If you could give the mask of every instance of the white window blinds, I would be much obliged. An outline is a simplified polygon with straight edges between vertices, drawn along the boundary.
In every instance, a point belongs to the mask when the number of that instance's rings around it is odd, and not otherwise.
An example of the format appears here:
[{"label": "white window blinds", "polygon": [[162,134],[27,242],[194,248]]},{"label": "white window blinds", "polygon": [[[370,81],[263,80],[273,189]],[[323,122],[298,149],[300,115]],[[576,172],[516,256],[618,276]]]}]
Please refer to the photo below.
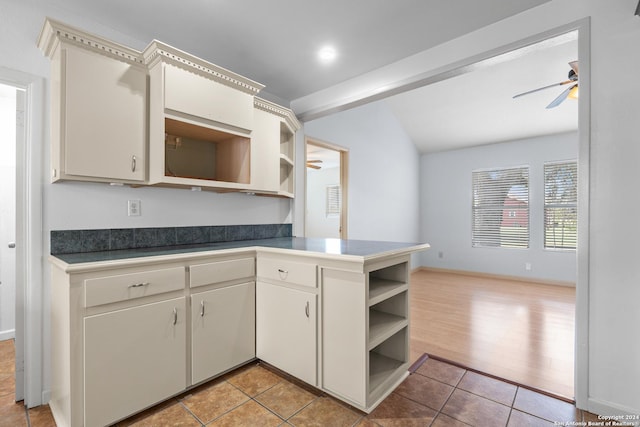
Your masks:
[{"label": "white window blinds", "polygon": [[477,170],[472,172],[472,189],[473,193],[472,210],[472,247],[499,247],[528,248],[529,244],[529,166],[521,167],[485,170]]},{"label": "white window blinds", "polygon": [[568,161],[566,162],[548,163],[544,165],[545,188],[544,209],[544,247],[551,249],[576,249],[577,245],[577,161]]},{"label": "white window blinds", "polygon": [[341,198],[340,185],[332,185],[326,187],[326,215],[329,216],[340,215]]}]

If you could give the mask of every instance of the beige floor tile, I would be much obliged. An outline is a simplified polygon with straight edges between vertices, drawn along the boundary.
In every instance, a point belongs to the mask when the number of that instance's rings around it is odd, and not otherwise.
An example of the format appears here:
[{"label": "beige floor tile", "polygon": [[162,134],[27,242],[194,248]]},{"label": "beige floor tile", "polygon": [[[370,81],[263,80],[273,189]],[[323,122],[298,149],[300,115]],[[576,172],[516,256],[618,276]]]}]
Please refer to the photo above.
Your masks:
[{"label": "beige floor tile", "polygon": [[301,411],[288,420],[288,423],[297,427],[324,427],[328,426],[335,427],[351,427],[361,418],[362,414],[357,413],[343,406],[333,399],[328,397],[319,397]]},{"label": "beige floor tile", "polygon": [[31,427],[56,427],[56,424],[48,404],[28,409],[29,422]]},{"label": "beige floor tile", "polygon": [[436,418],[433,423],[430,427],[468,427],[469,425],[462,422],[454,419],[444,414],[440,413]]},{"label": "beige floor tile", "polygon": [[572,404],[520,387],[517,392],[513,407],[519,410],[546,420],[553,422],[581,421],[581,414]]},{"label": "beige floor tile", "polygon": [[130,425],[133,427],[200,427],[202,424],[191,414],[186,409],[181,403],[175,403],[164,409],[154,413]]},{"label": "beige floor tile", "polygon": [[301,388],[294,384],[287,381],[282,381],[256,397],[256,400],[283,418],[287,419],[313,401],[317,396]]},{"label": "beige floor tile", "polygon": [[412,374],[404,380],[402,384],[394,392],[429,407],[437,411],[441,409],[455,388],[451,386],[427,377],[417,374]]},{"label": "beige floor tile", "polygon": [[506,405],[511,406],[513,403],[517,390],[517,386],[483,375],[471,371],[467,371],[458,385],[459,388]]},{"label": "beige floor tile", "polygon": [[442,410],[443,413],[455,419],[474,426],[491,426],[495,427],[506,426],[510,411],[509,407],[462,390],[456,389],[451,396]]},{"label": "beige floor tile", "polygon": [[23,402],[15,403],[13,394],[0,397],[0,424],[13,427],[27,427],[27,420],[25,408]]},{"label": "beige floor tile", "polygon": [[417,373],[447,384],[452,386],[456,386],[465,373],[465,369],[460,368],[434,359],[429,358],[417,369]]},{"label": "beige floor tile", "polygon": [[261,366],[257,365],[242,371],[235,375],[232,375],[227,378],[227,381],[235,386],[251,397],[253,397],[269,389],[283,380],[281,377],[266,369]]},{"label": "beige floor tile", "polygon": [[198,419],[204,423],[208,423],[249,400],[248,396],[226,381],[201,390],[194,394],[185,397],[182,402]]},{"label": "beige floor tile", "polygon": [[508,424],[508,427],[539,427],[552,426],[555,424],[529,414],[524,413],[514,409],[511,413]]},{"label": "beige floor tile", "polygon": [[214,427],[254,427],[258,426],[263,427],[277,427],[285,421],[280,418],[253,400],[250,400],[207,425]]},{"label": "beige floor tile", "polygon": [[9,374],[7,375],[0,376],[0,396],[11,395],[15,394],[15,374]]},{"label": "beige floor tile", "polygon": [[366,418],[384,427],[421,427],[430,425],[437,413],[436,411],[398,394],[392,393],[370,414]]}]

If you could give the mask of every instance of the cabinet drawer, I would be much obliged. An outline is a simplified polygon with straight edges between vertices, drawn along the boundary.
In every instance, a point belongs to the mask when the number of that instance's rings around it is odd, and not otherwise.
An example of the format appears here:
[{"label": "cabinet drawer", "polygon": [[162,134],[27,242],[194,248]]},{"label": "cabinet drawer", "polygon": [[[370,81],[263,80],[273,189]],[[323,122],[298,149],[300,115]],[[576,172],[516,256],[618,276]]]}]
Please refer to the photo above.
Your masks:
[{"label": "cabinet drawer", "polygon": [[212,80],[174,66],[166,64],[165,69],[165,108],[248,130],[252,130],[253,118],[253,96]]},{"label": "cabinet drawer", "polygon": [[265,259],[259,257],[257,261],[257,273],[258,277],[305,286],[313,287],[317,287],[316,270],[317,266],[315,264],[292,261],[288,259]]},{"label": "cabinet drawer", "polygon": [[86,279],[84,284],[85,288],[85,306],[90,307],[120,301],[124,301],[132,299],[176,290],[183,289],[185,284],[185,271],[183,267],[174,267],[165,269],[151,270],[140,272]]},{"label": "cabinet drawer", "polygon": [[243,258],[241,259],[215,262],[190,266],[190,287],[195,287],[224,282],[237,279],[249,278],[253,280],[255,273],[255,258]]}]

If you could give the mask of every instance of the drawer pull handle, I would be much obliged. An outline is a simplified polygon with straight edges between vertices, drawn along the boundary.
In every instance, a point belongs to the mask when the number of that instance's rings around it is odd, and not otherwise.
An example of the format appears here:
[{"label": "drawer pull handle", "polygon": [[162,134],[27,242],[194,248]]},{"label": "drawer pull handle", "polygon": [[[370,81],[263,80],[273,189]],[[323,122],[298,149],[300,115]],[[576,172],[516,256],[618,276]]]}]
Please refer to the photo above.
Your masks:
[{"label": "drawer pull handle", "polygon": [[282,274],[288,274],[288,271],[287,270],[279,269],[278,268],[278,272]]},{"label": "drawer pull handle", "polygon": [[142,283],[138,283],[127,286],[130,288],[135,288],[147,286],[151,283],[148,282],[140,282]]},{"label": "drawer pull handle", "polygon": [[309,318],[310,316],[310,305],[309,301],[306,302],[305,311],[306,317]]},{"label": "drawer pull handle", "polygon": [[202,317],[203,317],[205,313],[205,304],[204,300],[202,300],[200,306],[201,304],[200,315]]},{"label": "drawer pull handle", "polygon": [[134,154],[132,157],[131,168],[132,172],[134,172],[136,171],[137,161],[136,157]]},{"label": "drawer pull handle", "polygon": [[174,308],[173,311],[173,325],[176,325],[177,323],[178,316],[177,309],[178,308]]}]

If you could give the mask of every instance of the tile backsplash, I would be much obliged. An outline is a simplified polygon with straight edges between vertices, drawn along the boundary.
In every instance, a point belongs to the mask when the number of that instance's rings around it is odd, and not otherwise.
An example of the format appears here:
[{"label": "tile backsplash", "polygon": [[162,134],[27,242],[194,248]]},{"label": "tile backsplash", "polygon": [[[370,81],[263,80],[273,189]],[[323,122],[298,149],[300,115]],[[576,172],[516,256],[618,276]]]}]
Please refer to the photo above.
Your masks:
[{"label": "tile backsplash", "polygon": [[74,253],[143,248],[210,243],[282,237],[292,237],[292,224],[258,224],[256,225],[197,226],[113,229],[73,230],[51,230],[51,255]]}]

